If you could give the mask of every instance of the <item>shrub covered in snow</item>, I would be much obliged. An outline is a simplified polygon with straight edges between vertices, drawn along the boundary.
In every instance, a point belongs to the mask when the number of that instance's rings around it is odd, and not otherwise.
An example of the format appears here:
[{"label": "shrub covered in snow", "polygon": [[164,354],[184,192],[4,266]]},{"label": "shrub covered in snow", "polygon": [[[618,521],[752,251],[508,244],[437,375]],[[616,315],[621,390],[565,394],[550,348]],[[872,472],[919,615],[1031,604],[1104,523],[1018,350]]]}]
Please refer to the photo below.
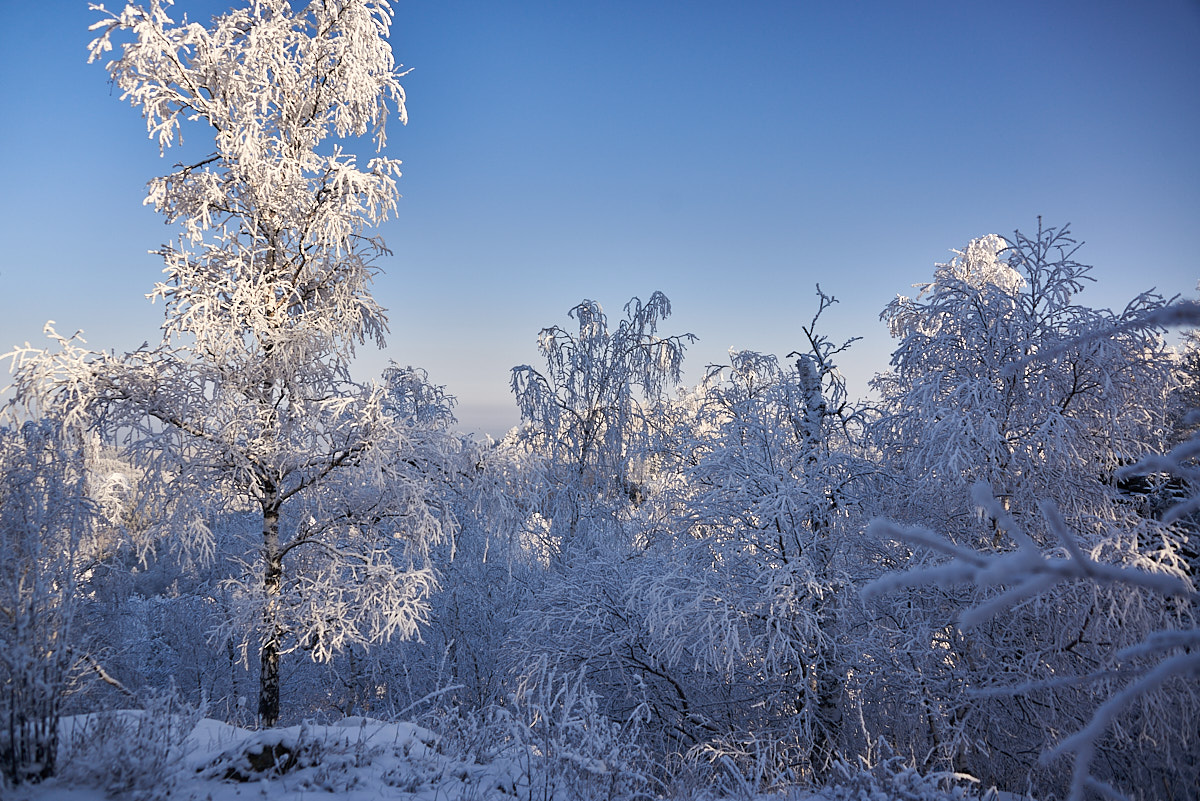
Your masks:
[{"label": "shrub covered in snow", "polygon": [[64,765],[60,776],[66,783],[97,787],[111,796],[138,801],[161,801],[171,798],[183,779],[192,743],[190,739],[201,717],[201,710],[180,702],[174,693],[162,693],[148,697],[142,710],[118,710],[66,718],[63,722],[64,744]]}]

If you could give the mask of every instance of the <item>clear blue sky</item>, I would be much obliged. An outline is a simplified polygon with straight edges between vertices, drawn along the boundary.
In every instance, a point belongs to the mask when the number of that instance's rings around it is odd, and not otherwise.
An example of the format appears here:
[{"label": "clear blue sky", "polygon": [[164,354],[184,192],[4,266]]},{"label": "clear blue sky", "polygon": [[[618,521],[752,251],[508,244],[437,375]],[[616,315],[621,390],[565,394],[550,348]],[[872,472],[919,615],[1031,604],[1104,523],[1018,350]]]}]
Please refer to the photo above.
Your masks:
[{"label": "clear blue sky", "polygon": [[[381,231],[394,252],[375,288],[391,317],[389,348],[360,358],[359,377],[376,376],[389,358],[421,366],[459,398],[464,427],[498,433],[517,419],[506,384],[511,366],[537,362],[535,335],[585,297],[599,300],[614,318],[629,297],[662,289],[676,308],[665,329],[701,337],[689,352],[690,380],[734,346],[783,354],[802,345],[800,328],[812,315],[816,281],[843,302],[828,313],[829,332],[866,337],[843,364],[857,395],[886,363],[892,345],[877,315],[890,298],[932,275],[932,265],[979,234],[1070,222],[1099,281],[1079,299],[1097,306],[1119,306],[1144,288],[1194,295],[1200,267],[1200,4],[1194,0],[1127,2],[746,2],[425,0],[395,3],[394,50],[407,67],[410,124],[391,132],[389,152],[405,161],[400,216]],[[142,203],[145,181],[165,170],[138,114],[110,91],[102,65],[86,65],[87,2],[2,0],[0,109],[4,188],[0,203],[0,347],[40,341],[43,322],[54,318],[63,333],[82,329],[93,348],[123,351],[157,339],[161,310],[144,299],[162,268],[147,252],[171,234]],[[224,3],[179,1],[176,8],[211,13]]]}]

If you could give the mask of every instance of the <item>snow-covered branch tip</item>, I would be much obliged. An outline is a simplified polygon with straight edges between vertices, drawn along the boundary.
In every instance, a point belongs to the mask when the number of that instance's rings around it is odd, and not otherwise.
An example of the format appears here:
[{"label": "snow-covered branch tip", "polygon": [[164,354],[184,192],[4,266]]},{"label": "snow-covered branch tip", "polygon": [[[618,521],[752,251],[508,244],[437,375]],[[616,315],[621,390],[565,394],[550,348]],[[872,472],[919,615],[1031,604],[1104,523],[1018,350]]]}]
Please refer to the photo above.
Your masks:
[{"label": "snow-covered branch tip", "polygon": [[1045,362],[1053,360],[1072,350],[1076,350],[1085,345],[1136,331],[1200,326],[1200,301],[1179,300],[1178,296],[1164,301],[1161,296],[1151,292],[1139,296],[1138,300],[1150,300],[1151,309],[1142,312],[1132,307],[1119,316],[1116,323],[1096,326],[1092,330],[1073,337],[1052,348],[1038,351],[1002,367],[1001,377],[1008,378],[1020,375],[1027,367],[1035,362]]},{"label": "snow-covered branch tip", "polygon": [[1043,519],[1066,553],[1065,557],[1047,556],[991,495],[990,488],[981,482],[974,486],[972,494],[978,509],[1018,544],[1017,550],[1003,553],[986,554],[960,546],[924,527],[904,526],[888,520],[876,519],[868,526],[868,535],[877,540],[904,542],[952,557],[949,562],[885,576],[870,583],[861,591],[864,599],[875,599],[895,590],[933,584],[942,587],[965,585],[1009,588],[986,602],[965,609],[959,616],[959,624],[967,629],[985,623],[1001,611],[1034,597],[1059,583],[1079,579],[1089,580],[1102,584],[1122,584],[1141,588],[1166,597],[1195,598],[1197,593],[1185,577],[1098,562],[1083,552],[1055,504],[1043,501],[1039,506]]}]

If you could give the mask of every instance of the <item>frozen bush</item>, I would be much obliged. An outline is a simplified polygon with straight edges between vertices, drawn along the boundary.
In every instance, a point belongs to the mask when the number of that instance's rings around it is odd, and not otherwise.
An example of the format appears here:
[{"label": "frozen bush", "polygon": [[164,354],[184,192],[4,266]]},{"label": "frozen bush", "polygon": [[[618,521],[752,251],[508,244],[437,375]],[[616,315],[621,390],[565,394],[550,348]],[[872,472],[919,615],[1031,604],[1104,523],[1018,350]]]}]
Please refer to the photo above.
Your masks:
[{"label": "frozen bush", "polygon": [[131,801],[163,801],[170,798],[182,777],[188,737],[202,716],[202,709],[182,702],[174,691],[147,696],[142,710],[118,710],[71,718],[66,721],[65,732],[67,736],[64,764],[61,775],[66,781],[100,788],[110,796]]},{"label": "frozen bush", "polygon": [[0,692],[0,786],[44,779],[55,773],[59,722],[63,701],[82,658],[76,617],[80,605],[77,587],[97,512],[89,498],[84,461],[85,440],[53,419],[25,420],[19,403],[0,408]]},{"label": "frozen bush", "polygon": [[612,720],[600,711],[598,696],[587,687],[585,668],[573,674],[560,674],[543,659],[531,666],[510,698],[511,706],[497,721],[506,723],[510,740],[523,746],[519,758],[522,766],[519,794],[531,800],[573,799],[579,801],[599,801],[603,799],[631,799],[651,796],[651,764],[640,742],[642,716],[640,710],[624,723]]},{"label": "frozen bush", "polygon": [[902,756],[894,754],[885,740],[878,742],[878,757],[872,761],[861,758],[858,767],[841,761],[835,764],[831,781],[820,796],[831,801],[875,801],[880,798],[889,801],[954,801],[975,796],[970,791],[971,777],[951,772],[931,772],[924,775],[908,764]]}]

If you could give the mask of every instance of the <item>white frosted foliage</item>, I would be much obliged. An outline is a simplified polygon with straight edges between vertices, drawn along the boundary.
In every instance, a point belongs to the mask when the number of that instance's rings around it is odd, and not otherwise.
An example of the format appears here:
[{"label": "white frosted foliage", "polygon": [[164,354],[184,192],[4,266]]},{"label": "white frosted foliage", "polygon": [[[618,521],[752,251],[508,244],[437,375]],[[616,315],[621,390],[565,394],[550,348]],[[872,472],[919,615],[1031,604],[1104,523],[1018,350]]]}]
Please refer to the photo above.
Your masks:
[{"label": "white frosted foliage", "polygon": [[354,382],[347,369],[358,343],[383,343],[387,318],[370,291],[375,259],[389,252],[368,230],[395,212],[400,161],[377,153],[363,165],[349,148],[366,136],[381,151],[388,119],[407,120],[400,74],[387,41],[392,12],[386,0],[335,0],[294,6],[282,0],[263,0],[226,12],[205,25],[174,15],[171,0],[152,0],[112,13],[99,6],[91,59],[114,53],[106,68],[125,99],[140,109],[161,151],[176,147],[186,158],[172,173],[151,180],[147,201],[181,230],[177,242],[160,247],[165,277],[149,296],[164,305],[163,341],[124,355],[89,353],[77,339],[60,338],[55,354],[26,348],[16,353],[17,391],[29,403],[61,407],[69,423],[93,428],[118,443],[156,492],[145,494],[151,526],[140,553],[161,545],[210,557],[214,526],[245,528],[254,547],[222,583],[232,606],[219,633],[258,650],[261,663],[260,721],[272,725],[279,716],[278,657],[298,647],[323,660],[348,646],[413,635],[428,613],[427,597],[435,584],[427,549],[443,535],[449,520],[427,499],[427,483],[410,457],[415,423],[392,413],[383,388]]}]

